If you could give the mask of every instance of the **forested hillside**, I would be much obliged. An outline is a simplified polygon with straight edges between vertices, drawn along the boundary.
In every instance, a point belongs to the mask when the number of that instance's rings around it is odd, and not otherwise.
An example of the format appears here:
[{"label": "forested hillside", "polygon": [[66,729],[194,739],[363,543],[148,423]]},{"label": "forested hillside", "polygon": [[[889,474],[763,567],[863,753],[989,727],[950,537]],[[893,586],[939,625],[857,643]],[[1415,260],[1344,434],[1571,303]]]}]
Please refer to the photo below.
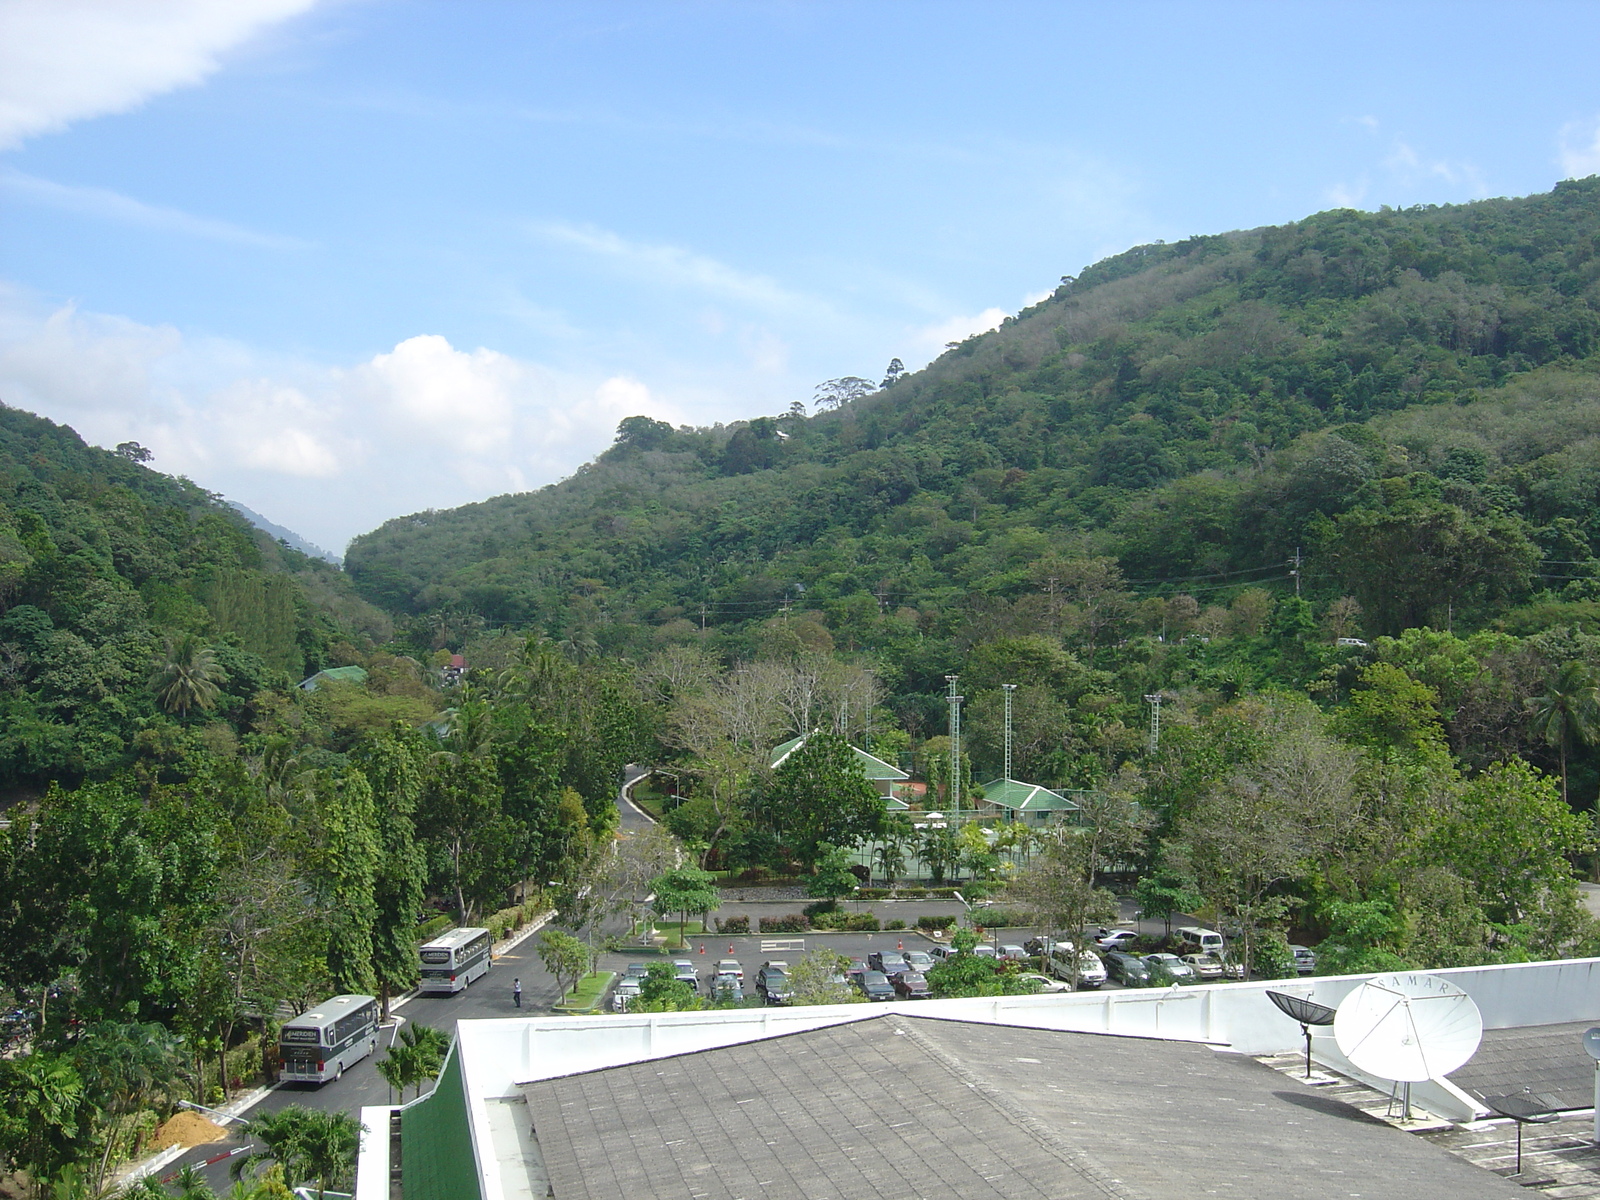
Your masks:
[{"label": "forested hillside", "polygon": [[[613,447],[569,480],[536,493],[394,520],[351,545],[346,573],[275,543],[193,485],[146,470],[138,445],[95,451],[66,428],[0,409],[0,774],[15,798],[0,846],[0,974],[13,1015],[0,1023],[0,1159],[39,1180],[100,1173],[135,1143],[138,1106],[225,1096],[234,1075],[251,1078],[283,1012],[339,991],[393,994],[417,980],[416,939],[451,919],[504,929],[550,903],[579,970],[648,894],[715,908],[715,877],[805,886],[819,922],[872,917],[829,910],[866,861],[880,884],[961,882],[964,897],[993,893],[1038,929],[1075,930],[1116,913],[1107,883],[1133,889],[1146,913],[1190,911],[1228,931],[1238,969],[1273,978],[1295,972],[1288,939],[1314,944],[1324,973],[1523,960],[1600,952],[1575,880],[1597,869],[1600,701],[1600,179],[1530,198],[1399,212],[1321,214],[1290,226],[1139,248],[1096,265],[996,331],[956,345],[923,372],[829,382],[821,405],[707,430],[627,418]],[[1073,792],[1078,809],[1056,825],[975,808],[1009,761],[1011,778]],[[628,762],[659,768],[664,832],[617,839],[615,791]],[[910,812],[888,811],[845,739],[911,772]],[[964,697],[962,753],[945,736],[950,685]],[[151,1071],[133,1094],[105,1064],[137,1060]],[[811,737],[774,770],[773,746],[801,733]]]},{"label": "forested hillside", "polygon": [[[1369,633],[1390,633],[1422,621],[1481,623],[1529,594],[1541,559],[1588,561],[1592,549],[1586,460],[1595,430],[1593,359],[1600,333],[1600,183],[1591,178],[1527,199],[1395,212],[1330,211],[1289,226],[1134,249],[1065,280],[1051,298],[872,394],[810,418],[798,410],[721,429],[675,430],[639,417],[624,423],[616,446],[573,478],[541,492],[397,519],[352,544],[348,567],[365,597],[397,611],[467,610],[486,619],[614,645],[686,621],[726,630],[801,598],[851,643],[877,647],[894,638],[878,616],[913,607],[921,620],[977,597],[1014,599],[1047,586],[1061,559],[1111,555],[1143,593],[1255,574],[1270,579],[1300,547],[1309,596],[1356,595]],[[1432,540],[1439,569],[1396,570],[1392,557],[1412,533]]]},{"label": "forested hillside", "polygon": [[[149,455],[132,442],[115,453],[88,446],[70,429],[17,410],[0,408],[0,714],[0,782],[33,786],[102,776],[140,760],[157,765],[197,737],[224,747],[243,735],[306,674],[332,663],[333,646],[390,636],[387,616],[355,597],[339,571],[262,535],[219,500],[185,480],[170,478],[140,464]],[[218,692],[214,703],[184,704],[155,677],[199,671]],[[203,711],[209,721],[196,729],[180,719]]]}]

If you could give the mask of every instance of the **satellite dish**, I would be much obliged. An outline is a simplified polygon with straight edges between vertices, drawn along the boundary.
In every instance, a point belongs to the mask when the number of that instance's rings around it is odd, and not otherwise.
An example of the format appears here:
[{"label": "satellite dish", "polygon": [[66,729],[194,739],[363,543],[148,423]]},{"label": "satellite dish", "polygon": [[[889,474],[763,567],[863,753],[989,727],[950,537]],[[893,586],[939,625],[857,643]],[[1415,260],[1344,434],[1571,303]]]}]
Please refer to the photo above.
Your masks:
[{"label": "satellite dish", "polygon": [[1600,1027],[1592,1027],[1583,1034],[1583,1044],[1586,1051],[1595,1061],[1600,1062]]},{"label": "satellite dish", "polygon": [[1456,985],[1436,976],[1421,974],[1389,974],[1375,977],[1347,996],[1337,1009],[1334,1024],[1335,1040],[1341,1052],[1356,1067],[1378,1077],[1403,1082],[1418,1082],[1445,1076],[1467,1062],[1479,1047],[1483,1029],[1481,1014],[1472,999]]}]

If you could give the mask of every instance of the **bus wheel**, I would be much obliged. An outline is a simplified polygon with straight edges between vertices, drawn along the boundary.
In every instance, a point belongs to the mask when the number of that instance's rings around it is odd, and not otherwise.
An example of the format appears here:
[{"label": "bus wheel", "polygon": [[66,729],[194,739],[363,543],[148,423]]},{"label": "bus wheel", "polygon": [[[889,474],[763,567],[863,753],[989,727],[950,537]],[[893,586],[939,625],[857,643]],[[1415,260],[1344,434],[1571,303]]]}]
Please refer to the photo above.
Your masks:
[{"label": "bus wheel", "polygon": [[336,1068],[336,1072],[334,1078],[335,1083],[342,1078],[343,1070],[343,1064],[341,1061]]}]

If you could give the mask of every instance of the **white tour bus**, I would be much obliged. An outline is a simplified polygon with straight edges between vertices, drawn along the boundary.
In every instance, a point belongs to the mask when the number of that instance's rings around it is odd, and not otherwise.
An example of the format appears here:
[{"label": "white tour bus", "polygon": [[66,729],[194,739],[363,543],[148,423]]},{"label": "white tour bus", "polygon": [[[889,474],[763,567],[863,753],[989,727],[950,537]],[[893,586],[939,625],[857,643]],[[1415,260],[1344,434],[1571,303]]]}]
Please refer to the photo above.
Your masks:
[{"label": "white tour bus", "polygon": [[467,927],[452,930],[423,945],[419,950],[421,968],[420,993],[451,994],[465,989],[469,984],[489,971],[491,964],[491,935],[487,929]]},{"label": "white tour bus", "polygon": [[280,1032],[280,1079],[291,1081],[326,1082],[340,1077],[345,1068],[372,1053],[377,1045],[378,1006],[375,997],[364,995],[341,995],[323,1002],[310,1011],[285,1023]]}]

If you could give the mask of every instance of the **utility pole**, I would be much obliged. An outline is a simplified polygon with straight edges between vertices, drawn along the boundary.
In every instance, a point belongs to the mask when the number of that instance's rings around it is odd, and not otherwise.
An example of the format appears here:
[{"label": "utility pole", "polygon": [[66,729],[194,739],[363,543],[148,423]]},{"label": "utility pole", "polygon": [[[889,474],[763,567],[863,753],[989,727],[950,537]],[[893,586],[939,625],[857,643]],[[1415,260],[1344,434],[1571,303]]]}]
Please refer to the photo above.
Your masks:
[{"label": "utility pole", "polygon": [[947,701],[950,710],[949,723],[949,737],[950,741],[949,764],[950,777],[949,790],[952,812],[960,813],[961,773],[961,759],[960,742],[961,738],[960,707],[964,697],[955,691],[959,675],[952,674],[945,677],[949,686]]},{"label": "utility pole", "polygon": [[1002,685],[1004,696],[1004,762],[1003,779],[1009,782],[1012,777],[1012,727],[1013,695],[1018,685],[1008,683]]},{"label": "utility pole", "polygon": [[1293,565],[1291,572],[1295,582],[1297,600],[1300,596],[1301,592],[1301,572],[1302,560],[1301,549],[1297,545],[1294,556],[1292,561]]},{"label": "utility pole", "polygon": [[1160,716],[1163,697],[1160,692],[1153,694],[1148,694],[1143,697],[1145,701],[1151,705],[1151,722],[1148,745],[1148,752],[1153,755],[1158,752],[1160,731]]}]

